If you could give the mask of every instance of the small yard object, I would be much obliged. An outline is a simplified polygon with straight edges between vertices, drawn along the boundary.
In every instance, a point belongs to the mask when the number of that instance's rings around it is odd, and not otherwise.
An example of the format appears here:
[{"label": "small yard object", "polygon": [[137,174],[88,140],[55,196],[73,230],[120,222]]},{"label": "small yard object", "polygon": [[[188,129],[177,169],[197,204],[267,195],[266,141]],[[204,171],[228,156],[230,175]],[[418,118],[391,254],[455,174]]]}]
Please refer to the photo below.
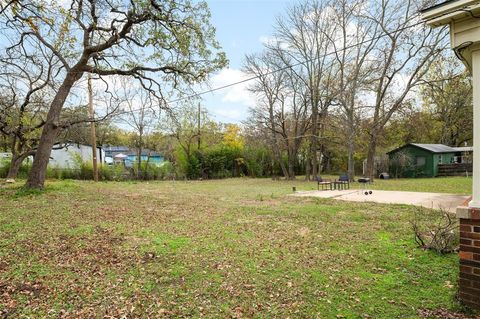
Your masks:
[{"label": "small yard object", "polygon": [[[331,180],[329,179],[323,179],[323,178],[319,176],[316,178],[317,182],[317,187],[319,191],[320,189],[320,185],[322,188],[322,190],[325,190],[325,187],[329,187],[330,191],[331,190],[333,189],[333,185]],[[328,188],[327,189],[328,191]]]},{"label": "small yard object", "polygon": [[335,180],[334,183],[334,188],[339,190],[343,190],[350,189],[350,183],[348,175],[340,175],[338,180]]},{"label": "small yard object", "polygon": [[385,172],[384,172],[380,174],[379,177],[381,179],[385,179],[383,180],[390,179],[389,174]]},{"label": "small yard object", "polygon": [[370,178],[363,177],[358,179],[358,182],[362,184],[362,192],[366,195],[372,194],[374,192],[366,186],[368,185],[369,187],[372,183]]}]

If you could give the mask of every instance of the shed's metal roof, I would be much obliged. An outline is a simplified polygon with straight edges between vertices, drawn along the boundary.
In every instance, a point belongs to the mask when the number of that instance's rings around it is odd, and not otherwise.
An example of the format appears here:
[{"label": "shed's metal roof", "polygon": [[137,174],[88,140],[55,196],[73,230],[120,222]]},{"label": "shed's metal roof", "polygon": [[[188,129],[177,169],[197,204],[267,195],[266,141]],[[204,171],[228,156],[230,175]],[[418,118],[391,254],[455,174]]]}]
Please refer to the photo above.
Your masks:
[{"label": "shed's metal roof", "polygon": [[454,147],[453,149],[457,152],[473,152],[473,147]]},{"label": "shed's metal roof", "polygon": [[426,150],[432,153],[448,153],[469,152],[473,152],[473,147],[452,147],[442,144],[431,144],[413,143],[409,143],[402,146],[387,152],[387,154],[393,153],[410,145]]},{"label": "shed's metal roof", "polygon": [[425,144],[411,143],[411,145],[424,149],[433,153],[448,153],[455,152],[457,151],[453,148],[452,147],[441,144]]}]

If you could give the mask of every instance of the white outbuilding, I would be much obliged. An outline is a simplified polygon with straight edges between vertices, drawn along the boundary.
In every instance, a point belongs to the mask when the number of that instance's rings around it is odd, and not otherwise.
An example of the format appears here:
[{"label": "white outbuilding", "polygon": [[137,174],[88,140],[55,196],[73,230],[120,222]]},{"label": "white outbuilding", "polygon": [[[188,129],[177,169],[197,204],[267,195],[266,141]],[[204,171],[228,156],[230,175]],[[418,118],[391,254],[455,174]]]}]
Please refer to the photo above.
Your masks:
[{"label": "white outbuilding", "polygon": [[[56,144],[53,149],[51,153],[50,158],[49,165],[60,168],[74,168],[77,163],[79,158],[83,162],[92,162],[92,146],[88,145],[73,143],[68,143],[66,144]],[[97,147],[97,160],[98,164],[102,163],[105,157],[105,153],[101,147]]]}]

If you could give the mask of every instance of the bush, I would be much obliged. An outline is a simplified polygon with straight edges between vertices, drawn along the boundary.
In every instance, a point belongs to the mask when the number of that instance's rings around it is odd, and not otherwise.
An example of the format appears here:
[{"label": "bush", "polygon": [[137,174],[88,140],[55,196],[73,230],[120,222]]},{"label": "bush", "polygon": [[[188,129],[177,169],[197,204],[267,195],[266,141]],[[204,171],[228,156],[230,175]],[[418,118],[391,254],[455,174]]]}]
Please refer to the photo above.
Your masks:
[{"label": "bush", "polygon": [[143,162],[141,163],[140,172],[138,169],[138,165],[134,165],[131,171],[132,178],[136,178],[146,180],[158,180],[169,179],[173,177],[173,165],[169,162],[165,162],[160,165],[156,165],[151,163]]},{"label": "bush", "polygon": [[[153,180],[170,179],[174,177],[174,168],[171,162],[165,162],[159,166],[144,162],[141,166],[141,172],[138,174],[136,165],[131,169],[127,169],[122,165],[99,165],[99,179],[105,181],[120,181],[134,179],[138,176],[142,179],[147,180]],[[46,174],[47,178],[63,180],[66,179],[89,180],[93,179],[93,163],[89,161],[85,163],[79,154],[72,154],[73,162],[73,166],[65,168],[49,165]],[[9,159],[2,159],[0,162],[0,178],[6,178],[10,165]],[[20,168],[18,178],[27,178],[31,165],[25,162]]]},{"label": "bush", "polygon": [[0,178],[5,178],[7,176],[10,164],[9,161],[8,161],[4,159],[0,159]]},{"label": "bush", "polygon": [[177,166],[176,173],[179,176],[183,176],[189,179],[207,178],[223,178],[247,176],[256,177],[266,177],[274,173],[280,174],[281,172],[279,165],[273,165],[274,161],[270,150],[263,147],[252,147],[243,149],[226,145],[218,145],[209,148],[193,151],[188,157],[183,149],[177,147],[175,154]]},{"label": "bush", "polygon": [[245,161],[246,170],[248,175],[252,177],[262,177],[271,176],[273,168],[272,165],[273,159],[269,150],[265,148],[246,148],[243,153],[243,157]]},{"label": "bush", "polygon": [[425,213],[425,209],[417,208],[414,219],[412,222],[412,226],[415,236],[415,240],[419,247],[424,249],[433,250],[439,253],[447,253],[455,251],[459,245],[458,222],[454,215],[444,210],[439,211],[433,210],[429,213]]},{"label": "bush", "polygon": [[171,179],[175,178],[175,168],[173,164],[171,162],[167,161],[165,162],[163,162],[161,166],[159,168],[159,173],[160,179],[164,179],[163,180],[167,179]]},{"label": "bush", "polygon": [[105,181],[121,181],[126,180],[130,178],[130,174],[129,173],[122,165],[102,165],[99,169],[99,179]]},{"label": "bush", "polygon": [[195,152],[190,157],[190,164],[188,165],[187,176],[189,178],[196,178],[200,177],[205,178],[223,178],[241,176],[245,175],[246,168],[245,170],[244,160],[240,149],[223,145]]},{"label": "bush", "polygon": [[[0,178],[6,178],[7,175],[10,167],[10,159],[2,159],[0,162]],[[27,163],[24,162],[21,166],[18,173],[17,177],[19,178],[23,178],[23,179],[27,178],[31,167],[31,164]]]}]

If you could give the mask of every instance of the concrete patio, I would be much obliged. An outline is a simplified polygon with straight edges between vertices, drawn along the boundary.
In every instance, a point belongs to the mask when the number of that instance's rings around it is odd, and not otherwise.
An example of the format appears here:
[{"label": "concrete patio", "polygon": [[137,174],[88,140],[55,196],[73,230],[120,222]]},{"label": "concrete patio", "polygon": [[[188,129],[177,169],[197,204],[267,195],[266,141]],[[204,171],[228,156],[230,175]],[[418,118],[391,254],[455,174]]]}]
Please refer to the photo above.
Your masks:
[{"label": "concrete patio", "polygon": [[436,209],[444,209],[449,211],[455,213],[457,206],[459,206],[466,202],[470,197],[469,196],[452,194],[438,193],[414,192],[373,190],[372,194],[368,195],[365,195],[362,190],[354,190],[349,190],[305,191],[296,192],[293,196],[306,197],[332,198],[338,200],[360,202],[369,202],[389,204],[404,204]]}]

